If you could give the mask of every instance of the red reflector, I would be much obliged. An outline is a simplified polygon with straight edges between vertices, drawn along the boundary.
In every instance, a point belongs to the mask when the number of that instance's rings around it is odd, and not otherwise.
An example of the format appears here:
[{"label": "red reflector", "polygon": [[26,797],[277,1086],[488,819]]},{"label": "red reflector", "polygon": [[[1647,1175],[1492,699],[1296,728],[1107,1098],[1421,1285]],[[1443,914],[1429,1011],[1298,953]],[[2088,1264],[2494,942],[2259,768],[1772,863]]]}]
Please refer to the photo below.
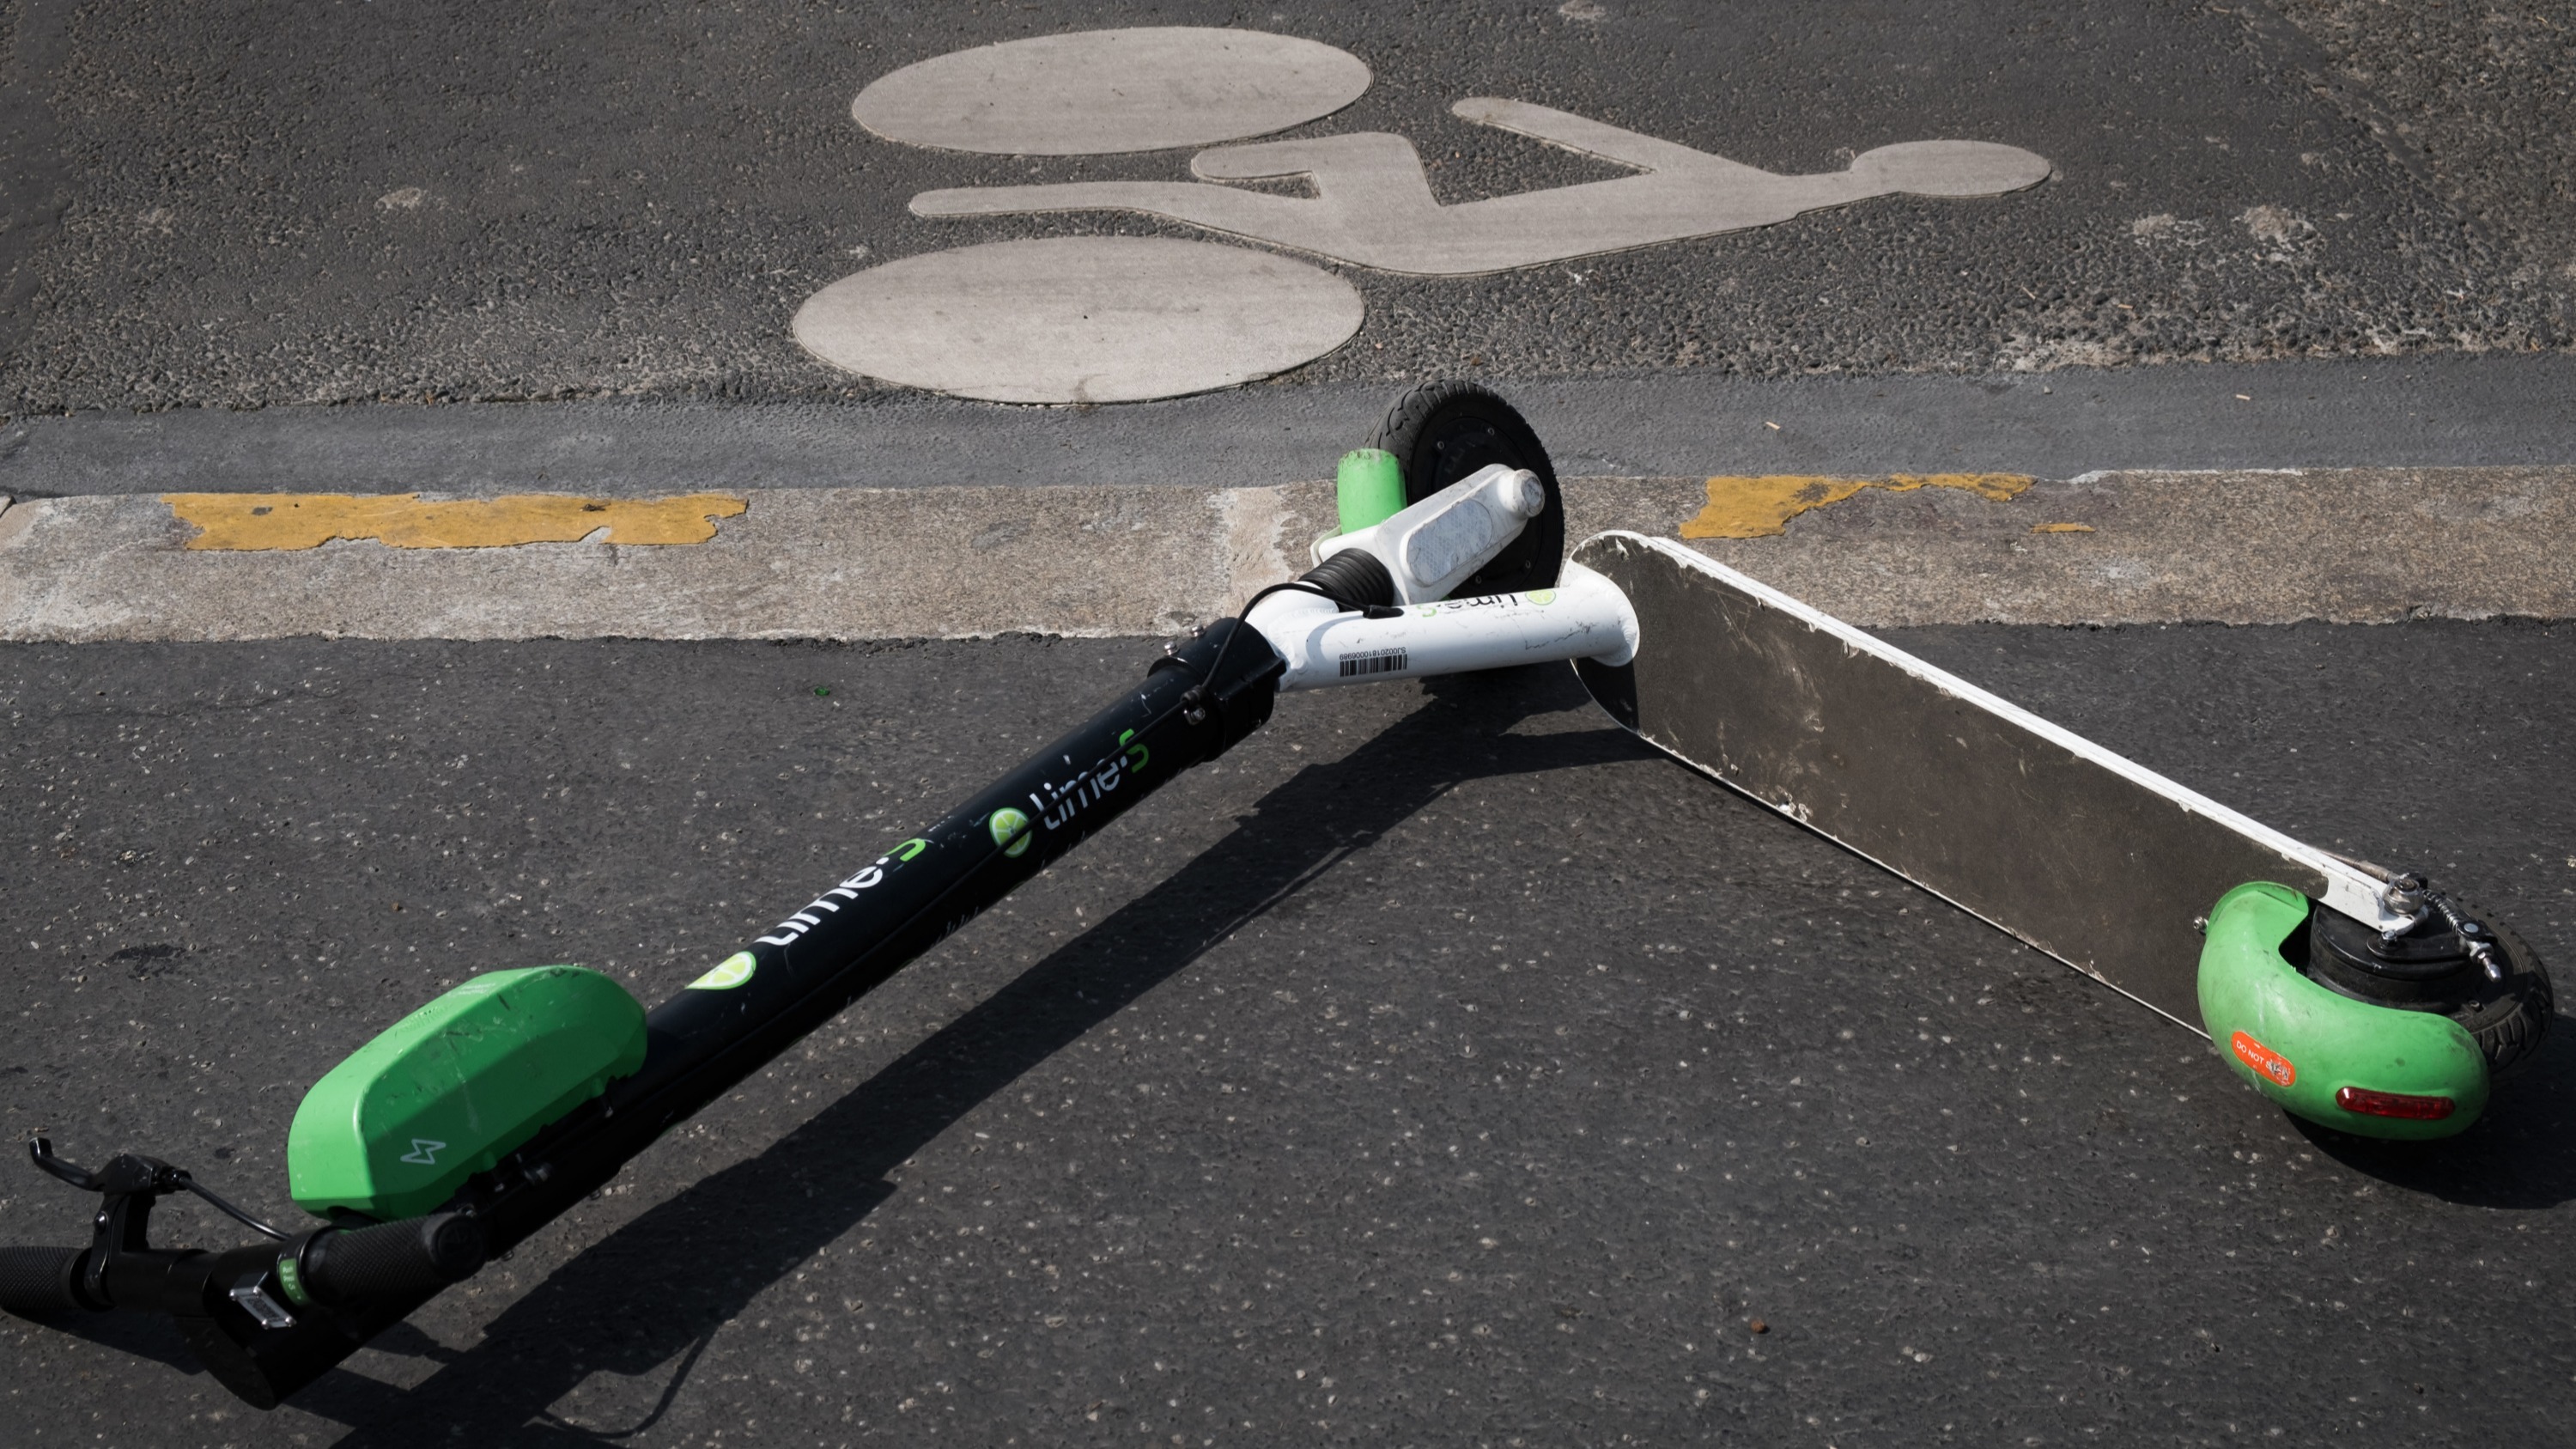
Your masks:
[{"label": "red reflector", "polygon": [[2338,1108],[2358,1114],[2410,1120],[2442,1120],[2453,1114],[2456,1103],[2449,1097],[2394,1094],[2345,1086],[2338,1089],[2335,1100]]}]

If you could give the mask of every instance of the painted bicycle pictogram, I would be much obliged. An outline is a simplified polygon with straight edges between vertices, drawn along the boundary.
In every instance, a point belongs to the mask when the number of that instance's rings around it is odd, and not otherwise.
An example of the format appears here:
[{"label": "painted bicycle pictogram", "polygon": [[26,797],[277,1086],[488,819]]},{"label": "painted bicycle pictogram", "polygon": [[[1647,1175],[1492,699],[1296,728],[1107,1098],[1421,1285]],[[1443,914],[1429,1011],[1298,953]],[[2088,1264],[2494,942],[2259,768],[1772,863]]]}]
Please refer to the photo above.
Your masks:
[{"label": "painted bicycle pictogram", "polygon": [[[1903,142],[1859,153],[1842,171],[1783,175],[1547,106],[1488,96],[1455,101],[1452,114],[1632,169],[1628,176],[1449,204],[1438,201],[1413,142],[1390,132],[1360,132],[1230,145],[1332,115],[1364,92],[1372,77],[1358,57],[1313,41],[1252,31],[1169,27],[1080,32],[980,47],[919,62],[873,81],[852,104],[856,120],[896,143],[1010,155],[1110,155],[1194,147],[1190,181],[1117,180],[925,191],[911,199],[916,216],[963,217],[1106,211],[1144,214],[1357,269],[1429,277],[1477,276],[1710,237],[1884,196],[1993,197],[2035,186],[2051,173],[2047,160],[2019,147],[1953,138]],[[1136,401],[1237,385],[1314,361],[1350,340],[1366,318],[1359,291],[1336,273],[1268,250],[1162,237],[1071,236],[993,243],[924,254],[860,271],[815,293],[796,314],[795,337],[820,359],[853,372],[960,396],[1033,403]],[[1302,177],[1313,194],[1294,197],[1227,183]]]}]

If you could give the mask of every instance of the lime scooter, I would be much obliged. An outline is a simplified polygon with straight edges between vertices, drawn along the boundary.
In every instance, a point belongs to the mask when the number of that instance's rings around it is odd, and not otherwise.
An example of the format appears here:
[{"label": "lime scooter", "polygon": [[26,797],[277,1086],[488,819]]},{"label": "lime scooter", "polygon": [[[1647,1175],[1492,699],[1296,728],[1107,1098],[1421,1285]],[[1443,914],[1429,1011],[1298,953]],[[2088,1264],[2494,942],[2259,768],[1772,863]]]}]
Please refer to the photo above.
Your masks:
[{"label": "lime scooter", "polygon": [[[321,1077],[289,1128],[289,1192],[321,1226],[278,1229],[156,1158],[124,1154],[92,1172],[31,1143],[37,1167],[101,1198],[88,1248],[0,1248],[0,1306],[24,1315],[107,1310],[170,1315],[212,1375],[247,1402],[269,1408],[598,1189],[656,1140],[1185,769],[1220,756],[1266,722],[1281,692],[1570,660],[1595,699],[1638,736],[2218,1041],[2238,1074],[2296,1115],[2365,1136],[2436,1138],[2466,1128],[2486,1106],[2490,1075],[2530,1056],[2551,1013],[2547,973],[2518,937],[2480,924],[2421,882],[2297,843],[1678,545],[1627,532],[1596,535],[1566,560],[1561,489],[1539,441],[1507,402],[1473,384],[1433,383],[1407,394],[1340,471],[1340,532],[1315,546],[1315,567],[1165,650],[1133,689],[924,831],[887,849],[649,1011],[607,976],[566,964],[478,975],[404,1018]],[[178,1191],[201,1196],[264,1240],[220,1252],[152,1247],[147,1225],[154,1202]]]}]

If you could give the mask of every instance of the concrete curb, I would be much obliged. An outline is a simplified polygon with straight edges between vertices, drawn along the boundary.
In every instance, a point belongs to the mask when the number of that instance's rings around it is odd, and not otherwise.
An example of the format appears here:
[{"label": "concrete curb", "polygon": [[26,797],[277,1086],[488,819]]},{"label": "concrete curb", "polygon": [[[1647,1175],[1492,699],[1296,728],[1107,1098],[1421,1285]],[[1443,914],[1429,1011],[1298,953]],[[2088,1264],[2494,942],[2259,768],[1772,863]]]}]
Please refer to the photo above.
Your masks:
[{"label": "concrete curb", "polygon": [[582,542],[462,549],[405,549],[345,540],[295,552],[188,551],[189,528],[159,498],[98,496],[23,502],[3,516],[16,530],[0,542],[0,638],[28,640],[250,639],[310,635],[388,639],[499,639],[536,637],[797,638],[968,637],[1020,631],[1091,636],[1173,633],[1220,613],[1253,584],[1287,576],[1293,540],[1322,532],[1331,488],[1192,490],[1165,488],[790,490],[747,493],[748,511],[703,545],[654,547]]},{"label": "concrete curb", "polygon": [[2107,473],[2036,485],[2004,503],[1949,488],[1896,493],[1873,489],[1791,520],[1783,537],[1698,543],[1709,554],[1857,623],[1873,627],[1969,622],[2044,624],[2390,622],[2415,617],[2576,617],[2576,468],[2529,468]]},{"label": "concrete curb", "polygon": [[[130,495],[24,500],[0,513],[0,640],[218,640],[313,636],[387,639],[976,637],[1011,632],[1090,636],[1170,634],[1229,611],[1257,586],[1291,575],[1332,516],[1328,483],[1206,490],[1156,485],[755,490],[706,544],[652,547],[583,542],[413,550],[365,540],[283,552],[186,549],[192,531],[161,498]],[[1860,624],[1878,626],[1989,621],[2029,624],[2379,622],[2424,616],[2576,616],[2576,467],[2101,474],[2036,485],[2006,500],[1957,489],[1871,490],[1793,518],[1779,537],[1700,541],[1706,552]],[[1570,538],[1614,526],[1671,537],[1709,501],[1701,479],[1584,478],[1567,482]]]}]

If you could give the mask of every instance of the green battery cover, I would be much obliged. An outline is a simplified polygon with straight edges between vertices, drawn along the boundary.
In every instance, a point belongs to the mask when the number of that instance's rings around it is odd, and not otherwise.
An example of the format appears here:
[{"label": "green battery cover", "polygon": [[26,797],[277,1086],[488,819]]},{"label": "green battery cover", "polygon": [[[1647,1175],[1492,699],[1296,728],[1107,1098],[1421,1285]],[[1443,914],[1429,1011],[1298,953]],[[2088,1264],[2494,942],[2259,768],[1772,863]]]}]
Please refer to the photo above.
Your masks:
[{"label": "green battery cover", "polygon": [[[2257,882],[2238,886],[2222,897],[2209,913],[2197,981],[2200,1008],[2214,1047],[2234,1071],[2263,1095],[2297,1116],[2355,1135],[2417,1141],[2454,1135],[2475,1122],[2487,1104],[2490,1074],[2471,1034],[2445,1015],[2377,1005],[2341,995],[2306,977],[2283,956],[2281,947],[2308,923],[2311,904],[2302,893],[2281,885]],[[2438,1117],[2383,1116],[2344,1105],[2347,1093],[2450,1106]]]},{"label": "green battery cover", "polygon": [[599,972],[567,964],[479,974],[405,1017],[333,1068],[306,1094],[289,1129],[288,1162],[291,1196],[306,1211],[326,1217],[339,1208],[386,1220],[424,1215],[447,1201],[470,1174],[487,1169],[542,1128],[642,1065],[646,1048],[645,1010],[622,986]]}]

